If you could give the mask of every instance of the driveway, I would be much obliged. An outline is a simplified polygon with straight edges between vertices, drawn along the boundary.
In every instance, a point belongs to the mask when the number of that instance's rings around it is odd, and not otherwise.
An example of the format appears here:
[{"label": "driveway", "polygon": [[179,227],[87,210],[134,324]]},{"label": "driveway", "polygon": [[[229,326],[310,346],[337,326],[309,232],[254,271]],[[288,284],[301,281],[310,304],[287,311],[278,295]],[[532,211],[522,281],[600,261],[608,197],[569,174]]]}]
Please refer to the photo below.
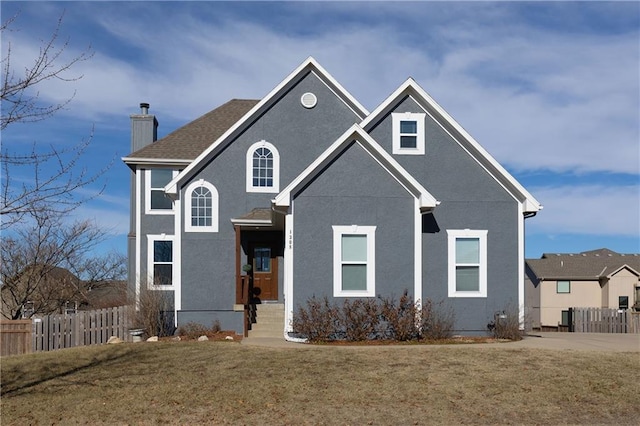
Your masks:
[{"label": "driveway", "polygon": [[[477,344],[445,345],[449,347],[475,347],[479,348],[496,347],[501,347],[505,349],[526,348],[532,348],[552,350],[567,350],[613,352],[640,352],[640,334],[616,334],[594,333],[547,333],[541,332],[526,336],[523,340],[516,342]],[[255,338],[243,338],[242,344],[253,346],[258,346],[278,348],[348,348],[380,348],[380,346],[337,346],[323,345],[319,346],[288,342],[283,339],[253,337]],[[401,347],[405,348],[409,347],[418,348],[443,347],[442,345],[414,345]]]}]

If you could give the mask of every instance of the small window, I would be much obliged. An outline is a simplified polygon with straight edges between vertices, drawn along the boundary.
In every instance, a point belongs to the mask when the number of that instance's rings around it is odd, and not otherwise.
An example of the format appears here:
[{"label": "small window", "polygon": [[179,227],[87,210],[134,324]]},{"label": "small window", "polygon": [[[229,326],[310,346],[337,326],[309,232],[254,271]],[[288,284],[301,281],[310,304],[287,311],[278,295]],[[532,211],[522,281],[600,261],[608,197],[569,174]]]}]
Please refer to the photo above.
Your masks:
[{"label": "small window", "polygon": [[145,178],[147,190],[146,191],[146,213],[151,214],[172,214],[173,210],[173,202],[165,193],[164,188],[176,175],[178,172],[170,169],[150,169],[146,171],[146,178]]},{"label": "small window", "polygon": [[246,188],[247,192],[256,192],[279,193],[279,154],[275,146],[265,141],[261,141],[252,145],[247,152],[247,156],[246,173],[247,177]]},{"label": "small window", "polygon": [[569,311],[567,310],[562,310],[561,313],[561,321],[560,325],[563,326],[568,327],[569,325]]},{"label": "small window", "polygon": [[422,113],[405,113],[392,113],[393,149],[393,154],[417,155],[421,155],[425,153],[425,118],[426,114]]},{"label": "small window", "polygon": [[448,289],[449,297],[487,297],[487,264],[486,243],[487,231],[481,230],[448,230],[448,246],[449,266]]},{"label": "small window", "polygon": [[187,187],[185,191],[185,232],[218,232],[218,193],[215,187],[211,183],[201,180],[194,182]]},{"label": "small window", "polygon": [[334,297],[375,297],[375,226],[353,226],[333,226],[334,250]]},{"label": "small window", "polygon": [[148,287],[151,289],[161,289],[173,286],[175,284],[174,251],[174,236],[168,235],[148,235],[148,274],[149,278]]},{"label": "small window", "polygon": [[625,310],[629,308],[629,297],[627,296],[619,296],[619,309],[625,309]]},{"label": "small window", "polygon": [[566,293],[570,293],[571,292],[570,287],[570,281],[557,281],[556,290],[558,294]]}]

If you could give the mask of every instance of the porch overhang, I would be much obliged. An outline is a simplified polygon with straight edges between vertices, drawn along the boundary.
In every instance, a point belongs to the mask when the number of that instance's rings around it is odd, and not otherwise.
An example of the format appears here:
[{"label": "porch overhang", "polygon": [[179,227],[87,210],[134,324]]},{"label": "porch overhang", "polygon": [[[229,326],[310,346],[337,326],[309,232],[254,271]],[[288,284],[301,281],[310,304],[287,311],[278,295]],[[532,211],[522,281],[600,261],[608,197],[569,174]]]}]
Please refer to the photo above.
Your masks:
[{"label": "porch overhang", "polygon": [[232,218],[231,221],[234,226],[247,227],[255,228],[256,227],[273,227],[275,223],[273,212],[271,208],[255,208],[246,214],[236,218]]}]

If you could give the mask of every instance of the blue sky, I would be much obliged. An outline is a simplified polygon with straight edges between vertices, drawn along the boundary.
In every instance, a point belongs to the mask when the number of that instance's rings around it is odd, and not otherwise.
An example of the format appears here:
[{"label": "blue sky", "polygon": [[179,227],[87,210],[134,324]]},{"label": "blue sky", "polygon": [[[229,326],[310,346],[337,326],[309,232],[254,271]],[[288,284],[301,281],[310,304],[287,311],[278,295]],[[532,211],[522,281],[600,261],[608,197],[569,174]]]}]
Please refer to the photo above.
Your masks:
[{"label": "blue sky", "polygon": [[[103,178],[107,191],[75,212],[76,217],[94,219],[112,235],[100,249],[125,251],[129,220],[129,170],[119,159],[129,153],[129,115],[139,111],[138,103],[148,101],[159,122],[160,138],[232,98],[261,99],[308,56],[312,56],[370,111],[411,76],[545,206],[535,218],[526,220],[526,257],[538,257],[544,252],[577,252],[604,247],[621,252],[640,252],[640,3],[636,2],[471,2],[149,2],[1,2],[2,21],[21,11],[10,32],[2,35],[3,58],[10,41],[14,66],[28,65],[35,57],[42,40],[49,37],[64,10],[61,39],[70,38],[65,54],[71,57],[91,46],[93,58],[74,67],[69,76],[84,75],[78,82],[49,81],[40,88],[41,99],[55,103],[76,95],[67,108],[44,122],[14,125],[2,132],[2,148],[15,152],[37,146],[70,147],[93,134],[93,141],[81,167],[96,171],[114,162]],[[16,172],[15,179],[31,179],[28,173]]]}]

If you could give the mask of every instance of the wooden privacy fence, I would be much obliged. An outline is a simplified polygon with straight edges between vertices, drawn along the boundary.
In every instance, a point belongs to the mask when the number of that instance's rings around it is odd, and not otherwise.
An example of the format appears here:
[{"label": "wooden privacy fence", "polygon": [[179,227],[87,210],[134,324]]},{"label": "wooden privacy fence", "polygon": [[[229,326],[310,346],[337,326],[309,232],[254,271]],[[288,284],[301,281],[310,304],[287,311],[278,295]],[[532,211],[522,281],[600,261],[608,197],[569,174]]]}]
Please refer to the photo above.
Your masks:
[{"label": "wooden privacy fence", "polygon": [[32,320],[2,320],[0,323],[0,356],[18,355],[32,352],[33,347],[32,338]]},{"label": "wooden privacy fence", "polygon": [[102,344],[106,343],[111,336],[116,336],[123,340],[129,340],[128,329],[130,328],[132,315],[131,308],[126,306],[87,311],[80,311],[74,314],[60,314],[34,318],[33,351],[47,351],[80,346]]},{"label": "wooden privacy fence", "polygon": [[569,308],[569,315],[570,319],[569,323],[570,331],[577,332],[610,333],[640,333],[640,312],[634,312],[630,309],[622,310],[610,308]]}]

